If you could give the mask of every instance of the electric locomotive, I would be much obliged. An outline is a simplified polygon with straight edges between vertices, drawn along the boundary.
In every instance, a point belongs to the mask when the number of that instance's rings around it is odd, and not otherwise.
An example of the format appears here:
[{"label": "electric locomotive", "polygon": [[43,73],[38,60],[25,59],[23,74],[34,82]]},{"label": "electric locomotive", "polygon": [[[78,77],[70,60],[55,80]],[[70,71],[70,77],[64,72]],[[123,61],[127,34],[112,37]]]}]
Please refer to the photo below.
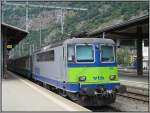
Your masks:
[{"label": "electric locomotive", "polygon": [[[27,60],[31,62],[30,69],[30,78],[35,79],[33,80],[40,81],[54,87],[58,90],[60,90],[67,96],[73,100],[79,101],[86,105],[106,105],[115,102],[116,97],[116,93],[124,93],[126,90],[126,88],[120,84],[118,76],[118,70],[116,60],[116,49],[114,41],[110,39],[94,38],[73,38],[71,39],[67,39],[63,41],[51,44],[47,46],[36,52],[30,57],[33,60]],[[14,69],[16,65],[15,63]]]}]

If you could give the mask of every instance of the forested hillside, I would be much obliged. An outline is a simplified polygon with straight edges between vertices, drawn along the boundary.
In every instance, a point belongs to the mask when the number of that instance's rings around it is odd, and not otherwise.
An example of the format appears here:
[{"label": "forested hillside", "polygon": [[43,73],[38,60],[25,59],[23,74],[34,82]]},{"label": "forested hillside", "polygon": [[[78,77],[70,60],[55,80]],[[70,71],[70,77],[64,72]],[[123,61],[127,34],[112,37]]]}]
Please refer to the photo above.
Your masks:
[{"label": "forested hillside", "polygon": [[[70,34],[75,33],[73,32],[90,31],[95,30],[95,29],[104,27],[105,26],[116,24],[143,15],[148,14],[149,5],[147,0],[147,2],[117,2],[112,1],[110,2],[89,2],[85,1],[87,2],[29,2],[29,4],[33,4],[55,6],[69,7],[76,8],[86,8],[89,10],[85,11],[64,10],[64,33],[62,36],[61,32],[60,15],[60,10],[53,9],[41,8],[29,7],[29,20],[28,22],[30,27],[29,28],[29,35],[22,42],[22,43],[26,43],[28,42],[32,44],[34,44],[35,48],[39,48],[40,38],[40,28],[41,30],[41,35],[42,45],[44,45],[54,39],[68,36]],[[3,8],[4,12],[3,17],[4,22],[17,26],[21,28],[25,29],[25,11],[26,11],[25,7],[21,6],[12,6],[4,5]],[[25,4],[25,2],[14,2],[17,3],[21,3]],[[23,50],[30,50],[27,48]]]}]

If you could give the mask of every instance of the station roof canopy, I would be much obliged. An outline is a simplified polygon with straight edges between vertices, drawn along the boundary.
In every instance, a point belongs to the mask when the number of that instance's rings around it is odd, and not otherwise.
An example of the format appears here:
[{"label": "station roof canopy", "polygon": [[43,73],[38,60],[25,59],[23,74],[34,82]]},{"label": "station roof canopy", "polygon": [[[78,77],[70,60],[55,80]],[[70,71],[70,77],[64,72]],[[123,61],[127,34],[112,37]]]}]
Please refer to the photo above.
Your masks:
[{"label": "station roof canopy", "polygon": [[2,35],[2,39],[3,37],[6,42],[7,40],[7,44],[14,45],[18,44],[20,40],[21,41],[28,33],[27,31],[14,26],[4,23],[2,23],[1,25]]},{"label": "station roof canopy", "polygon": [[140,17],[130,20],[129,20],[125,22],[120,23],[115,25],[105,27],[101,29],[97,29],[93,31],[88,33],[88,36],[91,37],[101,37],[103,33],[105,33],[105,37],[107,38],[116,39],[137,39],[138,35],[137,37],[138,32],[137,34],[137,30],[140,26],[142,33],[142,37],[140,38],[144,39],[148,39],[149,37],[149,15],[145,15],[145,16]]}]

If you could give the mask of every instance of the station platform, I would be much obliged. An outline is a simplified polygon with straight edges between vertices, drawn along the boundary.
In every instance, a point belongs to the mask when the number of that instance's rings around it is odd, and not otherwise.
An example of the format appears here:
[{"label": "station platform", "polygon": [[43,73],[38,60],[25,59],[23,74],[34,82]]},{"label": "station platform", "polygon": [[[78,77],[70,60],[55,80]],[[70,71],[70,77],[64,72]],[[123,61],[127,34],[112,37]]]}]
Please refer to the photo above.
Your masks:
[{"label": "station platform", "polygon": [[[119,73],[122,73],[127,75],[125,76],[137,76],[137,70],[136,69],[124,68],[119,68]],[[143,75],[140,77],[147,77],[149,74],[149,70],[143,70]],[[128,74],[126,74],[127,72]]]},{"label": "station platform", "polygon": [[2,82],[2,111],[91,111],[79,105],[52,92],[30,81],[19,76],[18,76],[11,72],[7,72],[6,79],[3,79]]},{"label": "station platform", "polygon": [[148,90],[145,92],[148,92],[149,86],[149,75],[148,71],[144,72],[144,75],[140,76],[137,75],[135,70],[128,69],[124,70],[120,70],[119,68],[119,79],[121,83],[122,84],[126,86],[140,89],[143,89],[143,91]]}]

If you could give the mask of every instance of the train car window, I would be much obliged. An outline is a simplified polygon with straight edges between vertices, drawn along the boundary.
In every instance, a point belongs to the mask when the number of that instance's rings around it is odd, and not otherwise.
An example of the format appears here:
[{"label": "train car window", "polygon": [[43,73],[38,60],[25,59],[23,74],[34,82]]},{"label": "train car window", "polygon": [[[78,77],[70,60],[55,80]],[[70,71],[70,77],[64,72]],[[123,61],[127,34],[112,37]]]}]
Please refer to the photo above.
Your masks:
[{"label": "train car window", "polygon": [[73,62],[73,61],[75,57],[75,53],[74,46],[72,45],[68,45],[67,52],[67,58],[68,62]]},{"label": "train car window", "polygon": [[51,50],[50,53],[50,61],[54,61],[54,50]]},{"label": "train car window", "polygon": [[77,62],[94,62],[94,50],[92,45],[77,45],[76,48],[76,56]]},{"label": "train car window", "polygon": [[50,50],[52,51],[41,52],[43,53],[38,53],[36,56],[38,62],[45,61],[54,61],[54,50]]},{"label": "train car window", "polygon": [[101,45],[101,50],[100,48],[101,52],[101,62],[114,62],[115,59],[114,48],[113,46],[103,45]]}]

